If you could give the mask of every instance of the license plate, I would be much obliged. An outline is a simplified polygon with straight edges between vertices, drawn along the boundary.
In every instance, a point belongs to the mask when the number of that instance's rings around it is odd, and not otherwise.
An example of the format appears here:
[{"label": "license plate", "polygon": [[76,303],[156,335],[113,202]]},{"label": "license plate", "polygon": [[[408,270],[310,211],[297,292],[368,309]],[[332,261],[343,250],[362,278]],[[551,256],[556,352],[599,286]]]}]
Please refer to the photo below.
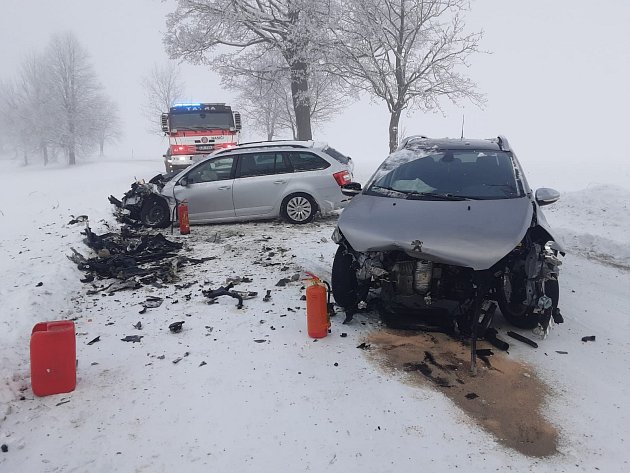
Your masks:
[{"label": "license plate", "polygon": [[214,149],[214,145],[197,145],[196,149],[199,151],[211,151]]}]

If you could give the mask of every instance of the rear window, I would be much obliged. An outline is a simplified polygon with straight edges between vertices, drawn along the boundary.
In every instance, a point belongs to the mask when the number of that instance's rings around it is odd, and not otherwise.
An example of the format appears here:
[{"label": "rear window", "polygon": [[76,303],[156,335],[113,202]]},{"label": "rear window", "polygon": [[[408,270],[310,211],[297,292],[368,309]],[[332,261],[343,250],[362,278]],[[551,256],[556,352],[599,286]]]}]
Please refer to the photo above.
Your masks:
[{"label": "rear window", "polygon": [[348,164],[350,160],[350,158],[341,153],[335,149],[331,147],[327,147],[322,151],[325,153],[330,156],[337,161],[343,164]]},{"label": "rear window", "polygon": [[290,152],[289,157],[290,161],[295,172],[296,171],[305,171],[320,170],[328,168],[330,164],[320,157],[316,155],[310,153],[302,152]]}]

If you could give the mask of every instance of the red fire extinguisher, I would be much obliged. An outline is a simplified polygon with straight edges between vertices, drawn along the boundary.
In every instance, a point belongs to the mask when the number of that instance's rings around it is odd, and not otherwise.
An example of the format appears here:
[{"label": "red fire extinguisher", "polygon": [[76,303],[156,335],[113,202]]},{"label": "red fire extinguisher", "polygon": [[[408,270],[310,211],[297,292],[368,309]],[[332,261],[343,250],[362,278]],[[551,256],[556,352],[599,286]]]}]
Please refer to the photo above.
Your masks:
[{"label": "red fire extinguisher", "polygon": [[189,216],[188,209],[188,205],[187,201],[179,202],[178,209],[178,214],[180,234],[185,235],[190,233]]},{"label": "red fire extinguisher", "polygon": [[330,316],[328,308],[327,296],[329,292],[327,283],[311,273],[307,273],[309,276],[309,285],[306,290],[306,301],[307,325],[308,335],[313,338],[322,338],[327,336],[330,325]]}]

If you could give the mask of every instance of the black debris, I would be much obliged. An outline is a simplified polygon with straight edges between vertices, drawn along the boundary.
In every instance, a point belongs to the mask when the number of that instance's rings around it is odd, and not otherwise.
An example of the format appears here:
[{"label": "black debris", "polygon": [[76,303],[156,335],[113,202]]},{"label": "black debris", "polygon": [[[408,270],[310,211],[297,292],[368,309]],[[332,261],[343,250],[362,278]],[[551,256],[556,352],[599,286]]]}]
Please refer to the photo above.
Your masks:
[{"label": "black debris", "polygon": [[142,330],[142,323],[143,322],[139,321],[137,323],[132,326],[138,330]]},{"label": "black debris", "polygon": [[76,217],[73,216],[75,215],[71,215],[72,219],[68,222],[68,225],[73,225],[77,223],[81,223],[86,221],[88,220],[88,216],[86,215],[80,215]]},{"label": "black debris", "polygon": [[144,307],[137,313],[142,314],[146,313],[147,309],[147,307]]},{"label": "black debris", "polygon": [[552,316],[555,323],[558,324],[563,323],[564,321],[564,319],[561,313],[559,308],[554,308],[552,312]]},{"label": "black debris", "polygon": [[100,341],[100,336],[98,336],[96,337],[87,343],[87,345],[91,345]]},{"label": "black debris", "polygon": [[532,340],[515,332],[511,331],[508,331],[507,334],[508,336],[531,346],[534,348],[538,348],[538,344]]},{"label": "black debris", "polygon": [[302,295],[300,298],[300,300],[305,301],[306,299],[306,295]]},{"label": "black debris", "polygon": [[63,400],[57,403],[55,406],[59,406],[70,402],[70,399],[66,399],[68,400]]},{"label": "black debris", "polygon": [[163,303],[163,299],[161,297],[153,296],[149,296],[143,304],[142,304],[145,309],[148,308],[155,308],[159,307]]},{"label": "black debris", "polygon": [[87,274],[85,278],[80,279],[80,282],[85,283],[89,283],[94,281],[95,277],[94,275],[90,273],[91,274]]},{"label": "black debris", "polygon": [[202,361],[199,365],[199,367],[205,366],[207,363],[204,361]]},{"label": "black debris", "polygon": [[174,322],[169,325],[169,330],[173,333],[178,333],[182,331],[184,321],[177,321],[179,322]]},{"label": "black debris", "polygon": [[267,341],[264,339],[255,339],[254,342],[257,343],[263,343]]},{"label": "black debris", "polygon": [[7,453],[8,451],[8,446],[6,444],[2,444],[0,447],[0,449],[3,453]]},{"label": "black debris", "polygon": [[38,282],[36,285],[36,287],[40,287],[43,286],[43,282]]},{"label": "black debris", "polygon": [[596,336],[592,335],[590,336],[585,336],[581,338],[582,342],[594,341],[596,340]]},{"label": "black debris", "polygon": [[366,350],[370,349],[370,345],[364,342],[362,343],[355,348]]},{"label": "black debris", "polygon": [[492,349],[477,349],[476,352],[477,355],[486,357],[494,355]]},{"label": "black debris", "polygon": [[181,357],[177,357],[176,359],[172,360],[172,363],[175,364],[179,363],[183,358]]},{"label": "black debris", "polygon": [[121,341],[130,342],[134,342],[132,343],[139,342],[140,342],[142,337],[144,336],[133,335],[131,336],[126,336],[125,338],[121,339]]},{"label": "black debris", "polygon": [[336,367],[340,366],[339,365],[338,362],[335,362],[334,365]]},{"label": "black debris", "polygon": [[266,290],[266,294],[263,298],[263,302],[268,302],[271,298],[271,290]]},{"label": "black debris", "polygon": [[243,297],[240,293],[236,291],[232,291],[233,284],[231,283],[226,286],[222,286],[218,289],[214,290],[211,289],[202,291],[202,294],[209,299],[208,304],[213,304],[217,302],[216,299],[221,296],[227,296],[238,299],[237,308],[240,309],[243,307]]},{"label": "black debris", "polygon": [[560,351],[556,350],[556,353],[561,354],[568,354],[568,352],[566,351]]},{"label": "black debris", "polygon": [[175,288],[180,290],[183,289],[187,289],[191,287],[196,284],[197,284],[197,281],[192,281],[190,282],[181,284],[177,284],[176,283]]},{"label": "black debris", "polygon": [[435,366],[439,366],[431,352],[427,351],[424,352],[425,356],[424,361],[428,362],[433,365]]},{"label": "black debris", "polygon": [[341,339],[342,338],[343,338],[347,337],[347,333],[343,332],[340,334]]},{"label": "black debris", "polygon": [[509,344],[506,342],[498,338],[497,335],[498,333],[496,329],[491,327],[486,330],[484,336],[485,340],[497,348],[503,351],[507,351],[509,348]]},{"label": "black debris", "polygon": [[290,279],[286,278],[282,278],[274,285],[278,287],[283,287],[287,285],[290,281]]},{"label": "black debris", "polygon": [[286,309],[291,312],[296,312],[293,308],[289,307]]},{"label": "black debris", "polygon": [[466,393],[465,397],[470,400],[473,400],[479,397],[476,393],[472,392],[467,394]]}]

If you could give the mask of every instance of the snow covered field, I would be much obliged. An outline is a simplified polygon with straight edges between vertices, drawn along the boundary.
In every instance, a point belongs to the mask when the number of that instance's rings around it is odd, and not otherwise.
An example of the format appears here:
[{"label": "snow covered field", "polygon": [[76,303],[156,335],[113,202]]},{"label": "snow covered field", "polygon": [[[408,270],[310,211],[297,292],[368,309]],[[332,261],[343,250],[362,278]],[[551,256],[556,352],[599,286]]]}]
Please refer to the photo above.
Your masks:
[{"label": "snow covered field", "polygon": [[[121,196],[135,177],[149,178],[160,171],[161,161],[86,162],[73,168],[12,167],[10,162],[0,177],[0,251],[0,440],[9,450],[0,454],[0,472],[280,471],[450,471],[467,468],[471,471],[628,471],[630,458],[630,341],[630,244],[629,190],[605,185],[567,194],[545,214],[564,239],[570,254],[564,259],[560,304],[566,321],[535,349],[504,337],[507,326],[498,325],[499,333],[511,343],[509,357],[527,363],[552,389],[545,402],[545,416],[561,431],[557,454],[546,458],[528,457],[502,445],[438,390],[408,384],[405,373],[384,370],[356,347],[381,326],[374,315],[358,315],[350,325],[342,325],[342,315],[333,319],[331,335],[315,342],[307,336],[302,280],[277,288],[277,281],[308,270],[328,280],[335,246],[330,240],[336,218],[316,219],[314,223],[300,227],[274,222],[193,227],[190,237],[172,236],[188,243],[191,257],[217,256],[214,260],[182,270],[182,280],[196,283],[187,289],[149,287],[107,295],[86,295],[90,286],[78,281],[83,276],[67,258],[72,247],[87,255],[88,249],[81,241],[82,224],[68,225],[72,215],[88,214],[93,231],[107,232],[103,221],[113,222],[107,195]],[[78,387],[71,393],[39,398],[31,393],[29,375],[29,340],[31,328],[38,321],[77,318]],[[217,288],[229,277],[247,276],[253,281],[236,287],[260,294],[238,310],[233,299],[220,297],[217,304],[207,305],[200,289]],[[142,302],[151,294],[166,298],[161,306],[139,314]],[[181,333],[169,333],[169,323],[185,321]],[[126,335],[142,335],[140,343],[121,342]],[[596,342],[581,342],[585,335],[596,335]],[[271,301],[261,300],[266,290],[271,290]],[[86,345],[98,335],[101,342]],[[141,320],[142,331],[132,327]]]}]

